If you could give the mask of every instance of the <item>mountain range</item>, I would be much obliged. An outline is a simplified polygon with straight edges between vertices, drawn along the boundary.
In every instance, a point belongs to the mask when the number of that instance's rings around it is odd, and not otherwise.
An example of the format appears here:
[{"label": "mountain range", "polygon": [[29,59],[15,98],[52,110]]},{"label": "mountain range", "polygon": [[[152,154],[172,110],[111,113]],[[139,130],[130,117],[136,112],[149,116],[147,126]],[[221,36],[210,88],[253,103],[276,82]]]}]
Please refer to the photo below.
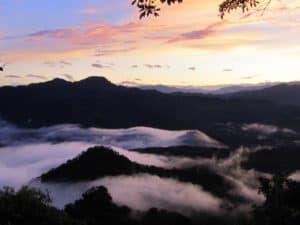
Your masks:
[{"label": "mountain range", "polygon": [[[90,77],[80,81],[71,82],[60,79],[56,79],[46,82],[14,87],[8,86],[0,88],[0,116],[4,119],[26,127],[39,127],[65,123],[75,123],[87,127],[120,128],[139,126],[146,126],[167,129],[193,129],[210,130],[213,124],[228,123],[263,123],[292,128],[296,130],[300,129],[296,122],[300,119],[300,100],[297,96],[300,90],[298,85],[280,85],[260,90],[249,92],[239,92],[234,94],[217,96],[207,95],[187,95],[180,93],[167,94],[152,90],[142,90],[138,88],[119,86],[112,83],[103,77]],[[284,105],[280,103],[289,103],[292,105]]]},{"label": "mountain range", "polygon": [[139,88],[143,90],[156,90],[163,93],[180,93],[178,92],[187,93],[191,93],[196,94],[194,93],[203,94],[210,94],[217,95],[228,94],[243,91],[259,90],[262,89],[276,85],[278,85],[278,83],[267,83],[238,85],[230,85],[208,86],[180,86],[158,85],[142,85],[133,83],[129,83],[125,82],[124,84],[127,86],[133,86]]}]

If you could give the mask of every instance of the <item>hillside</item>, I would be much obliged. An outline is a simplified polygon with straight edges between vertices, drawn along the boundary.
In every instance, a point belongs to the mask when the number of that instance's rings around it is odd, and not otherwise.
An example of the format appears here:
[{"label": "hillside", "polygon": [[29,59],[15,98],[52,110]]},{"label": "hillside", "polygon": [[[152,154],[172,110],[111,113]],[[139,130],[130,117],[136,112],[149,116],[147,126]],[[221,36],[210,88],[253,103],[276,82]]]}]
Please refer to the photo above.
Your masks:
[{"label": "hillside", "polygon": [[220,197],[227,197],[234,201],[239,201],[243,199],[237,199],[227,194],[227,192],[232,188],[233,184],[229,182],[223,177],[210,169],[202,166],[193,167],[181,169],[168,169],[152,166],[148,166],[136,163],[108,148],[102,147],[94,147],[89,149],[73,159],[41,175],[41,181],[45,183],[50,182],[77,182],[93,180],[107,176],[129,175],[144,174],[148,174],[155,175],[162,178],[173,178],[183,182],[187,182],[202,186],[204,190],[211,192]]},{"label": "hillside", "polygon": [[72,160],[70,160],[58,167],[51,170],[45,174],[41,176],[42,181],[52,180],[59,181],[70,181],[87,180],[91,180],[97,178],[111,175],[130,174],[134,174],[134,168],[139,166],[133,163],[125,157],[118,154],[110,149],[102,147],[94,147],[96,148],[91,148],[77,157]]}]

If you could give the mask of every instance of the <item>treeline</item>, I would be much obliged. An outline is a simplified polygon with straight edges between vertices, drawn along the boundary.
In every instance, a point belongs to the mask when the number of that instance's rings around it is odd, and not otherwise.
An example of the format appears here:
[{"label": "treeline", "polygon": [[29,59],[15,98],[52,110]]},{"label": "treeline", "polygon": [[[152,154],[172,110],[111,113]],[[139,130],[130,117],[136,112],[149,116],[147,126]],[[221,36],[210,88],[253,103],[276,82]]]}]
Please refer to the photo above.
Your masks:
[{"label": "treeline", "polygon": [[0,190],[0,225],[103,225],[178,225],[201,224],[206,225],[210,224],[221,225],[233,224],[248,225],[291,225],[300,224],[300,184],[287,179],[283,174],[275,174],[272,179],[261,179],[260,191],[266,199],[262,206],[254,206],[250,219],[246,216],[238,221],[232,221],[228,218],[213,218],[208,215],[203,214],[199,215],[197,219],[193,218],[188,218],[177,213],[170,212],[153,208],[146,212],[134,212],[126,206],[119,206],[113,203],[110,195],[105,187],[95,187],[83,194],[81,198],[73,203],[68,205],[62,210],[57,209],[51,206],[51,200],[48,194],[32,188],[24,187],[17,191],[7,187]]},{"label": "treeline", "polygon": [[148,225],[152,224],[165,225],[173,225],[192,224],[188,218],[178,214],[156,209],[152,209],[144,213],[138,213],[136,217],[131,216],[132,212],[127,206],[121,207],[113,203],[111,197],[106,188],[101,186],[92,189],[83,194],[81,199],[78,200],[72,204],[67,205],[63,210],[56,209],[50,205],[51,201],[48,195],[36,189],[25,187],[16,192],[11,188],[3,188],[0,192],[0,224],[3,225],[97,225]]}]

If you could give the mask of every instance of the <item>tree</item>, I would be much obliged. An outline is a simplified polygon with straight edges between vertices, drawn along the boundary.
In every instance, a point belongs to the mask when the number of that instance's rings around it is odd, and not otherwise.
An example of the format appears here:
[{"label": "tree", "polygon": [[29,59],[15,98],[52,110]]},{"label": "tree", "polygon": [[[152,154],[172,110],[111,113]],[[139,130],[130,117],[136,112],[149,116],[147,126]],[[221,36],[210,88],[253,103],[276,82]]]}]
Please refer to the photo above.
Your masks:
[{"label": "tree", "polygon": [[80,199],[71,204],[66,205],[65,212],[77,220],[82,221],[83,224],[94,225],[102,225],[110,224],[112,225],[117,224],[128,225],[134,224],[134,221],[130,217],[130,212],[131,212],[129,208],[125,206],[119,206],[113,203],[112,199],[106,188],[102,186],[98,187],[95,187],[91,189],[84,193]]},{"label": "tree", "polygon": [[192,225],[191,221],[187,218],[177,213],[171,212],[165,210],[161,210],[153,208],[145,212],[141,212],[135,211],[136,217],[132,217],[132,213],[131,209],[126,206],[120,206],[115,204],[112,200],[112,198],[106,188],[102,186],[98,186],[91,189],[84,193],[80,199],[71,204],[68,204],[65,208],[65,212],[73,218],[80,221],[84,225],[141,225]]},{"label": "tree", "polygon": [[254,225],[287,225],[300,224],[300,204],[299,200],[300,196],[300,184],[291,180],[287,179],[286,175],[281,173],[277,173],[270,179],[262,178],[260,181],[261,185],[260,188],[260,192],[264,195],[266,199],[263,205],[259,206],[254,206]]},{"label": "tree", "polygon": [[48,194],[44,193],[37,189],[27,187],[23,187],[18,191],[16,191],[10,187],[6,187],[0,190],[0,224],[3,225],[44,225],[73,225],[77,224],[62,211],[55,208],[50,205],[51,200]]},{"label": "tree", "polygon": [[[219,16],[223,19],[225,15],[225,14],[229,13],[234,10],[241,9],[243,13],[250,10],[252,8],[256,8],[259,4],[263,4],[264,5],[264,9],[266,9],[272,0],[266,0],[268,1],[260,0],[223,0],[223,1],[219,6]],[[155,16],[159,16],[160,9],[158,6],[159,2],[162,4],[166,4],[170,5],[183,2],[183,0],[133,0],[132,5],[136,5],[139,10],[140,14],[140,19],[141,19],[146,16],[154,15]]]}]

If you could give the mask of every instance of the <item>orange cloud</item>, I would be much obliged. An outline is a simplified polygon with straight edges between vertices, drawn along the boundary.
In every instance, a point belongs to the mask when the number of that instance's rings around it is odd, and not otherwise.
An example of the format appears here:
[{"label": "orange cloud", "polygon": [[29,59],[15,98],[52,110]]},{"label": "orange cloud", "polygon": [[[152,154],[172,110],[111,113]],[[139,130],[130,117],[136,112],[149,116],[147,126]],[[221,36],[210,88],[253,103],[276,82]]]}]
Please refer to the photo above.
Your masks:
[{"label": "orange cloud", "polygon": [[208,26],[203,29],[195,30],[180,34],[178,37],[173,38],[168,41],[170,43],[181,41],[193,40],[197,40],[206,38],[216,33],[220,28],[224,26],[225,22],[221,21],[221,22],[214,23]]},{"label": "orange cloud", "polygon": [[[267,41],[271,39],[271,32],[266,29],[261,29],[258,25],[266,26],[267,21],[250,21],[246,18],[233,21],[222,21],[217,14],[217,7],[220,1],[218,0],[185,0],[183,4],[168,7],[163,5],[163,11],[160,17],[156,18],[150,18],[140,21],[135,17],[117,25],[111,25],[104,19],[86,20],[82,21],[79,26],[74,26],[67,28],[41,31],[19,37],[18,40],[24,40],[30,42],[23,45],[18,43],[18,49],[14,54],[18,51],[23,55],[27,53],[32,57],[41,54],[46,58],[47,52],[52,56],[57,50],[57,55],[61,55],[65,52],[80,52],[80,54],[89,54],[81,56],[100,56],[126,53],[139,50],[142,57],[148,54],[171,54],[172,52],[199,51],[222,51],[247,46],[261,46],[274,45]],[[81,11],[94,13],[98,10],[92,8],[88,8]]]}]

